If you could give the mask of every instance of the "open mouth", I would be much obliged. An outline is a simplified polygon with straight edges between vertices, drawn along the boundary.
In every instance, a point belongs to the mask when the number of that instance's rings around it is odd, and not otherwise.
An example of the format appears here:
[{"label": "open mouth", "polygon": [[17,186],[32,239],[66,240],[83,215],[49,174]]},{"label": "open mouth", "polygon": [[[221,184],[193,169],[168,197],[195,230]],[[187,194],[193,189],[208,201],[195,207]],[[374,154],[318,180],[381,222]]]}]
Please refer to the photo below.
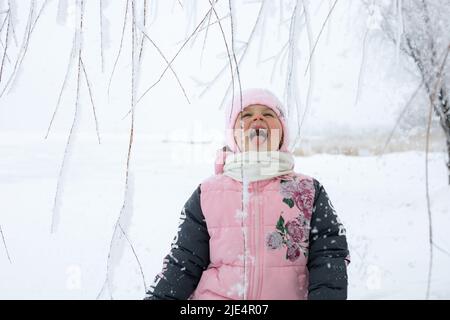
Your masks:
[{"label": "open mouth", "polygon": [[265,142],[263,141],[267,140],[268,134],[268,130],[263,128],[257,128],[253,129],[254,128],[250,129],[249,136],[250,140],[252,140],[256,137],[257,138],[259,142]]}]

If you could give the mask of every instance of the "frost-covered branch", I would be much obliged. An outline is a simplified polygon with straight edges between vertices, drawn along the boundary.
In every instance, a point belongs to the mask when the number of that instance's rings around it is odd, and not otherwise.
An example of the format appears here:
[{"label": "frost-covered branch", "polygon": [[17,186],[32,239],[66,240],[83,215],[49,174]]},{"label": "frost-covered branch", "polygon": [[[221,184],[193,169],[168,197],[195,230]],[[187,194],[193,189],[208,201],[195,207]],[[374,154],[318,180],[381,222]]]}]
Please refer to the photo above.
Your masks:
[{"label": "frost-covered branch", "polygon": [[[211,10],[208,16],[208,19],[206,27],[205,37],[204,38],[201,52],[200,57],[200,64],[202,64],[203,60],[203,55],[205,50],[207,37],[208,35],[209,29],[211,25],[211,22],[212,12]],[[210,4],[213,8],[214,5],[215,4],[210,2]],[[198,33],[199,33],[203,30],[200,29]],[[217,22],[221,20],[219,19],[218,19]]]},{"label": "frost-covered branch", "polygon": [[[433,111],[439,116],[441,127],[446,137],[448,162],[447,161],[448,175],[448,181],[450,185],[450,116],[448,102],[448,89],[450,85],[450,64],[446,63],[450,47],[450,23],[448,17],[450,13],[450,3],[438,0],[431,2],[424,0],[421,1],[407,1],[378,3],[383,19],[383,28],[388,38],[393,39],[398,51],[398,47],[409,56],[417,68],[430,103],[428,115],[425,164],[426,176],[425,180],[429,236],[429,262],[426,298],[430,298],[431,281],[433,265],[433,234],[432,215],[430,201],[428,166],[428,157],[430,141],[431,124]],[[399,26],[399,15],[402,21],[401,30],[398,30]],[[438,52],[442,52],[443,59],[438,59]],[[393,5],[397,5],[397,10],[392,10]],[[391,12],[397,12],[395,17]],[[402,36],[398,36],[401,32]]]},{"label": "frost-covered branch", "polygon": [[370,30],[371,29],[367,28],[364,34],[362,45],[362,51],[361,60],[358,73],[358,78],[356,92],[354,105],[356,106],[358,103],[360,96],[365,68],[365,67],[367,60],[367,43]]},{"label": "frost-covered branch", "polygon": [[[5,23],[7,20],[7,26],[6,37],[2,59],[0,69],[0,83],[1,83],[3,75],[4,68],[5,62],[5,58],[6,60],[9,45],[10,33],[11,20],[10,17],[10,13],[8,10],[8,13],[6,17],[5,18]],[[2,30],[4,25],[4,23],[2,26]]]},{"label": "frost-covered branch", "polygon": [[[263,15],[265,11],[266,4],[266,0],[262,0],[260,8],[258,12],[257,17],[249,36],[244,46],[240,55],[239,59],[237,59],[236,67],[239,68],[244,60],[248,51],[249,47],[257,33],[258,28],[259,29],[263,19]],[[203,96],[216,81],[223,75],[224,71],[228,68],[228,62],[210,82],[200,94],[199,97]],[[219,106],[223,106],[232,88],[234,81],[232,80],[228,86],[224,96]],[[220,21],[218,17],[216,16],[218,21]],[[234,78],[234,73],[233,76]]]},{"label": "frost-covered branch", "polygon": [[78,115],[80,107],[81,74],[82,70],[82,58],[83,40],[82,42],[83,33],[84,13],[85,5],[84,0],[77,0],[79,11],[79,25],[75,32],[77,59],[78,63],[77,70],[77,77],[76,94],[75,109],[71,126],[66,144],[63,158],[58,177],[56,190],[52,214],[51,229],[51,233],[56,232],[59,223],[61,206],[61,199],[63,192],[63,185],[65,182],[65,177],[66,175],[68,158],[70,157],[73,146],[73,138],[78,128]]},{"label": "frost-covered branch", "polygon": [[72,43],[72,48],[69,55],[69,61],[67,65],[67,69],[64,78],[58,97],[56,105],[45,136],[45,139],[47,139],[60,106],[62,97],[67,85],[69,77],[70,71],[71,71],[76,54],[76,48],[77,34],[75,31]]},{"label": "frost-covered branch", "polygon": [[104,17],[103,13],[104,9],[104,0],[100,0],[99,5],[99,9],[100,33],[100,47],[101,65],[101,69],[103,73],[105,69],[104,47],[105,46],[104,43],[105,39],[104,38]]},{"label": "frost-covered branch", "polygon": [[450,43],[449,43],[437,75],[437,79],[434,88],[434,90],[430,99],[430,104],[428,117],[427,130],[426,148],[425,171],[426,197],[427,201],[428,220],[429,228],[429,266],[427,286],[426,299],[430,299],[430,292],[432,272],[433,258],[433,232],[432,217],[429,187],[428,159],[429,152],[430,136],[431,124],[432,116],[435,105],[435,100],[442,84],[443,74],[442,74],[447,61],[448,56],[450,51]]},{"label": "frost-covered branch", "polygon": [[[12,87],[16,78],[18,72],[27,53],[31,35],[38,20],[46,4],[46,2],[43,4],[36,18],[34,18],[35,14],[36,4],[36,0],[32,0],[30,6],[27,24],[24,35],[24,39],[23,39],[19,54],[15,63],[13,70],[10,75],[3,89],[0,94],[0,98],[3,96],[7,89]],[[11,21],[13,13],[12,12],[11,3],[9,0],[10,10],[9,17],[9,21]],[[8,29],[10,26],[12,31],[14,35],[14,24],[9,22],[8,23]]]},{"label": "frost-covered branch", "polygon": [[398,117],[394,126],[389,134],[385,144],[381,153],[381,155],[385,153],[390,142],[395,132],[406,112],[417,95],[423,87],[424,86],[424,82],[422,81],[412,95],[408,101],[403,108]]},{"label": "frost-covered branch", "polygon": [[193,31],[187,38],[177,51],[173,58],[171,59],[166,67],[162,72],[158,79],[146,89],[142,95],[138,98],[136,103],[138,104],[150,91],[152,89],[161,81],[164,75],[170,67],[177,57],[182,51],[187,44],[198,31],[205,22],[212,9],[213,8],[210,8],[203,18]]},{"label": "frost-covered branch", "polygon": [[[301,125],[302,120],[301,120],[299,88],[298,77],[298,65],[299,57],[298,46],[300,39],[300,33],[302,30],[298,24],[302,15],[301,5],[305,3],[300,4],[300,0],[296,0],[294,8],[293,8],[290,20],[288,47],[288,53],[286,71],[286,77],[285,92],[287,107],[287,118],[290,118],[291,114],[291,109],[294,109],[297,115],[297,130],[293,145],[295,147],[300,137]],[[311,39],[311,33],[310,26],[307,26],[308,32],[308,39]],[[305,26],[309,23],[304,10],[305,14]],[[304,118],[306,107],[302,117]],[[305,11],[305,6],[302,7]]]},{"label": "frost-covered branch", "polygon": [[235,95],[234,91],[235,85],[235,75],[233,67],[233,63],[239,78],[238,82],[240,90],[240,94],[241,108],[242,106],[242,88],[240,80],[239,69],[239,65],[236,59],[236,52],[234,34],[234,23],[232,10],[233,8],[231,2],[229,2],[231,35],[231,49],[227,41],[225,33],[217,12],[210,1],[214,14],[218,22],[219,27],[227,54],[228,60],[228,64],[230,68],[231,76],[231,86],[233,91],[232,96],[233,101]]},{"label": "frost-covered branch", "polygon": [[121,225],[119,224],[120,229],[127,242],[131,249],[134,257],[138,265],[144,288],[146,292],[148,287],[146,283],[146,281],[145,274],[143,270],[142,263],[141,263],[136,250],[133,244],[127,235],[127,234]]},{"label": "frost-covered branch", "polygon": [[[147,25],[148,5],[148,1],[146,0],[144,0],[143,5],[143,27],[145,30]],[[142,34],[140,47],[139,54],[139,60],[141,63],[144,47],[144,42],[145,38]]]},{"label": "frost-covered branch", "polygon": [[[231,15],[227,14],[225,15],[221,18],[213,22],[211,22],[204,27],[200,28],[198,31],[199,33],[205,30],[208,30],[209,28],[210,27],[221,22],[226,19],[230,17],[230,16]],[[208,16],[208,21],[210,21],[209,18]]]},{"label": "frost-covered branch", "polygon": [[129,4],[130,0],[127,0],[125,10],[124,18],[122,27],[122,31],[120,43],[118,52],[116,57],[111,75],[109,80],[107,93],[108,91],[108,98],[110,94],[110,89],[113,77],[119,60],[123,47],[123,41],[124,39],[127,22]]},{"label": "frost-covered branch", "polygon": [[84,65],[83,61],[80,56],[80,61],[84,76],[85,76],[85,80],[87,88],[88,88],[89,96],[91,102],[93,113],[95,124],[96,132],[99,145],[101,142],[99,130],[98,121],[96,113],[96,109],[93,97],[93,91],[91,87],[91,84],[89,80],[87,72]]},{"label": "frost-covered branch", "polygon": [[37,23],[41,17],[44,10],[47,6],[50,1],[51,0],[45,0],[38,12],[38,13],[35,20],[32,25],[31,29],[31,33],[33,32],[37,24]]},{"label": "frost-covered branch", "polygon": [[[132,65],[131,72],[131,119],[125,176],[124,193],[124,197],[121,209],[118,217],[116,221],[110,245],[107,262],[106,278],[105,282],[108,288],[111,299],[113,299],[112,281],[114,280],[114,271],[123,254],[124,249],[124,245],[121,239],[123,235],[130,246],[138,264],[142,275],[144,290],[144,295],[147,290],[147,286],[141,264],[138,258],[136,251],[127,234],[133,213],[134,183],[134,176],[132,164],[132,155],[134,138],[135,118],[136,95],[140,64],[139,61],[140,48],[138,44],[136,16],[137,14],[137,9],[135,0],[131,0],[132,13],[131,42],[132,40],[131,61]],[[98,294],[100,295],[105,287],[103,285],[102,291]]]},{"label": "frost-covered branch", "polygon": [[305,70],[305,76],[308,71],[308,69],[310,65],[312,57],[315,51],[317,45],[321,37],[322,33],[330,18],[332,13],[334,10],[336,5],[339,0],[335,0],[327,15],[327,16],[322,24],[321,29],[315,41],[309,56],[307,66]]},{"label": "frost-covered branch", "polygon": [[[248,249],[248,241],[247,237],[248,233],[247,228],[245,225],[246,214],[243,213],[248,209],[246,207],[246,202],[248,190],[248,183],[244,182],[243,185],[243,189],[241,197],[241,210],[242,214],[240,218],[241,228],[243,235],[243,246],[244,250],[243,255],[243,287],[243,299],[247,300],[248,276],[248,270],[247,263],[249,258],[247,253]],[[235,48],[235,36],[234,9],[232,0],[229,0],[230,23],[231,31],[231,52],[236,71],[239,93],[240,108],[242,112],[243,106],[242,87],[239,69],[239,65],[236,57]],[[235,83],[231,61],[230,58],[230,64],[232,75],[232,90],[233,88],[232,101],[234,102],[235,93],[234,91]],[[223,29],[224,28],[220,27],[224,38],[224,42],[227,49],[228,54],[230,54]],[[241,120],[241,142],[243,139],[243,123]],[[241,176],[245,179],[243,170],[243,166],[241,166]],[[219,22],[218,14],[213,7],[214,13]],[[220,21],[218,26],[221,26]],[[232,113],[231,111],[229,117]]]},{"label": "frost-covered branch", "polygon": [[[450,19],[450,4],[444,0],[438,0],[432,1],[423,0],[419,1],[405,1],[377,3],[383,19],[382,29],[389,39],[393,41],[397,47],[409,57],[415,65],[424,85],[428,99],[433,101],[433,110],[439,118],[440,125],[446,138],[447,154],[448,183],[450,184],[450,109],[448,101],[450,82],[450,63],[446,63],[440,72],[439,54],[445,52],[450,41]],[[435,93],[434,86],[439,82],[440,86]],[[399,22],[400,18],[402,22],[401,27]],[[397,10],[392,10],[395,5]],[[391,12],[396,12],[395,17]]]},{"label": "frost-covered branch", "polygon": [[[140,31],[144,37],[144,39],[146,39],[152,44],[163,59],[172,72],[177,81],[178,84],[182,91],[184,96],[189,104],[191,103],[189,99],[185,89],[178,76],[174,69],[173,70],[172,64],[166,57],[162,51],[159,47],[150,36],[148,36],[147,32],[142,28],[141,27]],[[131,108],[127,113],[122,119],[126,118],[131,112]],[[136,101],[139,102],[139,101],[140,100]]]}]

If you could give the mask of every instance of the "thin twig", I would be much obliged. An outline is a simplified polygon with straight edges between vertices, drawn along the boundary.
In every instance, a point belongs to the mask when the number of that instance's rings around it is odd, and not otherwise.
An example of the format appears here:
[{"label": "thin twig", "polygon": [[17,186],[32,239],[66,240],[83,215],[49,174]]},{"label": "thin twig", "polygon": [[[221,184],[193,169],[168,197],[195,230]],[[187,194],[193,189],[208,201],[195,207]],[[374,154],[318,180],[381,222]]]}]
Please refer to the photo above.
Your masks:
[{"label": "thin twig", "polygon": [[[159,47],[153,40],[153,39],[149,37],[145,30],[144,30],[140,27],[140,31],[144,37],[145,38],[153,45],[160,55],[164,60],[172,72],[176,79],[178,84],[180,87],[189,105],[191,103],[189,99],[185,89],[180,80],[177,74],[173,68],[171,63],[166,57],[162,51]],[[122,120],[126,118],[131,112],[131,108],[124,116]],[[139,102],[139,101],[140,100],[136,101]]]},{"label": "thin twig", "polygon": [[110,95],[110,89],[112,81],[122,50],[123,46],[123,42],[125,34],[125,32],[127,21],[128,12],[129,2],[131,0],[127,0],[126,5],[125,14],[123,23],[121,39],[119,48],[118,53],[116,57],[112,72],[109,80],[107,92],[108,94],[108,98]]},{"label": "thin twig", "polygon": [[[294,149],[297,142],[301,137],[301,131],[304,122],[306,118],[306,115],[309,109],[311,104],[311,100],[312,92],[314,84],[314,72],[313,67],[314,63],[312,58],[315,45],[311,50],[312,44],[312,30],[308,10],[306,5],[305,0],[302,0],[303,12],[304,12],[306,29],[309,43],[309,47],[311,51],[309,61],[309,80],[306,101],[305,109],[301,118],[301,121],[298,117],[298,125],[297,136],[294,145]],[[297,116],[300,117],[300,113],[297,109]],[[321,33],[322,31],[324,26],[322,26]],[[298,105],[298,103],[295,104]],[[320,38],[320,33],[319,36]]]},{"label": "thin twig", "polygon": [[66,144],[62,163],[60,169],[58,177],[57,184],[52,213],[51,230],[50,228],[51,233],[55,233],[58,222],[59,216],[59,204],[61,196],[62,184],[64,183],[63,179],[68,156],[69,156],[69,149],[72,144],[72,140],[77,123],[78,119],[78,115],[80,102],[81,76],[82,64],[81,56],[82,50],[82,34],[83,30],[84,10],[84,0],[78,0],[80,8],[80,23],[79,30],[75,31],[78,38],[78,61],[77,82],[76,97],[75,106],[75,110],[71,127]]},{"label": "thin twig", "polygon": [[433,241],[433,246],[435,247],[441,252],[446,255],[450,257],[450,252],[441,247],[434,242]]},{"label": "thin twig", "polygon": [[60,91],[56,105],[51,119],[44,139],[47,139],[49,135],[51,128],[56,117],[56,115],[59,109],[63,93],[66,87],[74,59],[76,50],[76,42],[77,34],[75,33],[73,39],[71,53],[70,51],[69,61],[64,79]]},{"label": "thin twig", "polygon": [[273,67],[271,72],[271,76],[270,78],[272,83],[274,78],[277,64],[281,61],[281,57],[283,57],[285,53],[287,48],[288,48],[289,42],[287,41],[281,48],[278,53],[275,54],[271,56],[260,61],[260,63],[264,64],[265,63],[271,61],[269,60],[274,60]]},{"label": "thin twig", "polygon": [[95,124],[97,137],[98,139],[98,143],[101,144],[101,142],[99,130],[98,119],[96,114],[96,110],[93,97],[93,93],[91,87],[91,85],[85,68],[82,58],[81,60],[81,64],[82,68],[85,78],[86,83],[88,90],[91,103],[93,111],[93,113]]},{"label": "thin twig", "polygon": [[203,31],[204,30],[210,29],[208,28],[214,25],[217,24],[218,24],[219,21],[222,21],[228,18],[229,18],[229,14],[226,14],[226,15],[219,19],[211,23],[206,25],[206,26],[199,29],[198,31],[199,33]]},{"label": "thin twig", "polygon": [[137,28],[136,19],[136,8],[135,1],[131,0],[132,12],[132,58],[132,70],[131,79],[132,83],[131,96],[131,124],[129,138],[128,150],[126,167],[124,199],[123,201],[121,210],[115,224],[114,230],[110,245],[107,262],[107,269],[106,282],[108,286],[111,298],[113,298],[112,285],[109,278],[111,266],[111,262],[113,251],[113,244],[119,231],[124,235],[133,252],[141,271],[144,287],[144,294],[147,289],[147,287],[142,267],[135,250],[133,246],[121,224],[122,217],[129,207],[129,199],[130,192],[129,190],[130,176],[132,176],[131,163],[131,156],[133,148],[135,119],[136,91],[138,69],[138,55],[136,28]]},{"label": "thin twig", "polygon": [[0,33],[2,33],[7,21],[8,21],[8,18],[10,14],[10,12],[8,9],[6,12],[5,18],[3,20],[2,24],[0,28]]},{"label": "thin twig", "polygon": [[[292,11],[290,26],[289,30],[288,49],[287,77],[286,78],[286,95],[288,106],[287,113],[287,117],[291,116],[289,108],[294,104],[297,117],[297,130],[296,137],[293,144],[294,148],[300,138],[301,126],[301,116],[298,96],[297,69],[297,62],[298,60],[296,56],[297,52],[297,42],[300,40],[296,33],[298,31],[297,24],[299,13],[299,0],[296,0],[295,5]],[[302,0],[303,7],[305,15],[305,24],[307,27],[308,35],[308,39],[311,39],[311,32],[308,18],[306,14],[306,9],[305,4]],[[290,104],[291,100],[290,98],[293,94],[294,103]]]},{"label": "thin twig", "polygon": [[442,72],[445,66],[448,56],[450,49],[450,44],[449,44],[446,51],[439,70],[437,74],[437,78],[434,90],[430,98],[430,105],[428,117],[427,130],[426,146],[425,169],[426,197],[427,203],[428,218],[429,228],[429,265],[427,287],[426,295],[426,299],[430,299],[430,292],[432,272],[433,254],[433,234],[432,221],[431,204],[429,190],[429,183],[428,162],[430,139],[431,124],[433,108],[435,101],[436,95],[440,86],[442,81],[443,74]]},{"label": "thin twig", "polygon": [[[11,59],[10,59],[8,54],[5,52],[7,62],[10,64],[11,64]],[[5,49],[6,51],[5,45],[1,39],[0,38],[0,43],[4,51]]]},{"label": "thin twig", "polygon": [[[11,31],[16,47],[18,46],[18,42],[15,30],[14,22],[13,24],[12,22],[11,27]],[[8,0],[8,6],[10,13],[10,14],[13,18],[15,18],[14,15],[15,10],[11,0]],[[15,19],[13,19],[13,20],[14,21]]]},{"label": "thin twig", "polygon": [[174,61],[181,52],[186,45],[191,39],[198,31],[201,26],[202,26],[212,9],[210,8],[204,17],[191,34],[184,42],[170,61],[157,80],[145,90],[143,94],[138,98],[136,104],[137,104],[146,96],[148,92],[156,86],[162,79],[164,75],[170,67]]},{"label": "thin twig", "polygon": [[[250,33],[249,37],[245,45],[237,63],[236,68],[240,66],[246,56],[249,47],[253,39],[256,34],[257,29],[261,23],[262,19],[262,14],[264,11],[267,0],[262,0],[262,2],[258,13],[257,18]],[[200,97],[204,95],[209,89],[221,76],[226,68],[225,66],[215,77],[205,89],[200,93]],[[230,83],[225,93],[219,106],[219,108],[222,108],[232,87],[232,83]]]},{"label": "thin twig", "polygon": [[[31,1],[29,15],[27,23],[26,31],[25,31],[23,43],[14,67],[12,72],[5,86],[0,94],[0,99],[4,95],[5,91],[10,87],[12,87],[19,69],[20,68],[25,57],[27,52],[29,43],[33,29],[33,22],[32,22],[35,10],[36,3],[35,0]],[[11,23],[11,28],[13,25]],[[37,20],[34,21],[37,22]]]},{"label": "thin twig", "polygon": [[7,256],[10,263],[11,265],[12,263],[12,262],[9,252],[6,242],[3,231],[2,232],[1,224],[0,227],[0,233],[2,237],[3,244],[6,251]]},{"label": "thin twig", "polygon": [[364,35],[363,42],[362,54],[358,77],[357,87],[355,100],[354,105],[356,106],[358,102],[360,95],[362,81],[365,63],[366,63],[367,40],[370,31],[368,27]]},{"label": "thin twig", "polygon": [[[148,11],[147,0],[144,0],[143,5],[143,25],[144,29],[146,29],[147,23],[147,15]],[[142,36],[141,41],[139,56],[139,62],[143,61],[142,60],[144,47],[144,36]]]},{"label": "thin twig", "polygon": [[[204,50],[205,50],[206,42],[210,25],[211,25],[210,23],[212,15],[212,11],[211,13],[210,11],[207,24],[206,29],[205,35],[202,47],[200,58],[200,65],[202,65]],[[199,30],[199,34],[201,31],[202,30]],[[213,3],[212,5],[214,5]],[[211,2],[210,3],[211,5]]]},{"label": "thin twig", "polygon": [[335,0],[335,1],[330,9],[326,18],[322,25],[321,29],[312,49],[309,57],[306,69],[304,74],[306,75],[307,72],[310,65],[311,60],[314,53],[319,40],[324,29],[327,24],[327,22],[329,19],[338,1],[339,0]]},{"label": "thin twig", "polygon": [[134,246],[131,241],[127,235],[125,231],[122,227],[120,223],[119,224],[120,229],[126,240],[131,249],[134,256],[137,262],[140,272],[144,286],[146,292],[148,287],[148,285],[147,287],[144,271],[143,273],[143,268]]},{"label": "thin twig", "polygon": [[33,24],[31,28],[31,33],[33,32],[35,27],[36,27],[37,23],[42,15],[42,13],[46,7],[49,2],[49,0],[45,0],[41,7]]},{"label": "thin twig", "polygon": [[103,32],[104,26],[103,17],[104,19],[103,12],[103,6],[104,8],[103,1],[105,0],[100,0],[99,6],[100,6],[99,10],[100,18],[100,48],[101,64],[101,68],[102,74],[104,71],[105,62],[104,55],[104,36]]},{"label": "thin twig", "polygon": [[420,91],[424,84],[424,81],[422,81],[408,101],[405,105],[400,114],[397,120],[395,125],[391,131],[381,153],[382,156],[386,151],[389,144],[395,132],[395,131],[399,125],[401,120],[406,113],[406,112],[409,108],[412,102]]},{"label": "thin twig", "polygon": [[[220,21],[219,22],[219,17],[211,1],[212,0],[209,0],[210,3],[215,16],[218,21],[218,23],[226,50],[228,58],[231,75],[231,79],[232,81],[231,83],[233,92],[232,93],[232,101],[234,101],[234,88],[235,80],[234,76],[232,56],[235,63],[235,68],[239,69],[238,68],[238,64],[236,58],[235,50],[234,45],[234,30],[232,14],[231,10],[232,8],[231,4],[229,1],[230,13],[230,20],[232,40],[232,44],[231,53],[229,47],[224,30]],[[239,86],[241,89],[240,77],[237,69],[237,71],[239,79]],[[242,108],[242,96],[241,98],[241,110]],[[230,118],[232,113],[233,112],[230,112]],[[242,94],[242,88],[241,91],[241,96]]]},{"label": "thin twig", "polygon": [[[104,281],[100,291],[99,292],[96,297],[96,300],[99,300],[105,289],[106,287],[107,289],[108,277],[106,277]],[[114,300],[113,299],[111,295],[110,293],[110,300]]]},{"label": "thin twig", "polygon": [[[13,22],[11,25],[11,32],[13,36],[14,42],[16,45],[17,48],[19,45],[18,41],[17,40],[16,30]],[[8,0],[8,6],[10,13],[13,18],[13,21],[15,21],[15,14],[14,16],[15,11],[14,6],[10,4],[12,3],[11,0]],[[15,1],[14,4],[15,6]]]},{"label": "thin twig", "polygon": [[10,33],[10,27],[11,23],[10,14],[7,15],[8,21],[6,35],[5,43],[5,47],[2,59],[0,70],[0,83],[1,83],[4,67],[5,58],[7,54],[9,41]]},{"label": "thin twig", "polygon": [[154,42],[152,38],[150,38],[145,30],[141,28],[140,30],[145,38],[153,45],[160,55],[163,58],[167,65],[170,69],[175,77],[186,99],[189,104],[191,103],[187,95],[186,91],[172,65],[166,57],[158,45]]}]

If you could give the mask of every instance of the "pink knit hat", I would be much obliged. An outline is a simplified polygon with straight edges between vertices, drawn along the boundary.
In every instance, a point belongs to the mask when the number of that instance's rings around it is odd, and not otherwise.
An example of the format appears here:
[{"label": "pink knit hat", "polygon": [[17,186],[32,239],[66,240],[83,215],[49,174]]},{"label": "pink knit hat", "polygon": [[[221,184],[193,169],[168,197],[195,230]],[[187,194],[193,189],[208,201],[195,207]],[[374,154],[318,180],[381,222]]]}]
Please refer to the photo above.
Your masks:
[{"label": "pink knit hat", "polygon": [[239,114],[242,110],[248,106],[258,104],[266,106],[272,109],[276,114],[281,122],[283,131],[283,141],[279,151],[288,152],[288,132],[286,124],[285,115],[282,104],[276,96],[268,90],[262,89],[249,89],[242,92],[242,108],[241,105],[241,97],[238,91],[233,99],[229,104],[225,113],[226,121],[225,127],[226,129],[226,140],[227,146],[235,153],[240,151],[236,144],[233,133],[233,129]]},{"label": "pink knit hat", "polygon": [[239,114],[242,110],[248,106],[258,104],[266,106],[272,109],[276,114],[282,124],[283,136],[283,140],[279,151],[288,152],[289,139],[285,116],[284,108],[278,98],[270,91],[263,89],[254,89],[242,90],[242,106],[241,103],[241,96],[239,92],[236,93],[234,99],[228,104],[225,115],[226,141],[227,146],[217,151],[215,166],[216,175],[222,173],[226,157],[226,153],[229,152],[235,153],[240,152],[235,140],[233,129]]}]

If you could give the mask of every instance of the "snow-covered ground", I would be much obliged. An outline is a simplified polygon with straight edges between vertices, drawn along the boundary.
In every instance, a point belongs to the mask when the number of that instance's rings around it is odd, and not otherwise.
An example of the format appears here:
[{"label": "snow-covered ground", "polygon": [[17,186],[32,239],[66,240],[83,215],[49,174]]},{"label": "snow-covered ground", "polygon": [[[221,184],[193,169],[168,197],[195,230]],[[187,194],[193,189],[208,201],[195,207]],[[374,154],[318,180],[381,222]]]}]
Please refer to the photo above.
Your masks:
[{"label": "snow-covered ground", "polygon": [[[22,47],[20,40],[26,29],[30,7],[44,8],[31,36],[28,49],[15,79],[0,100],[0,278],[0,299],[81,299],[110,298],[141,299],[161,266],[177,228],[180,211],[188,198],[202,180],[213,174],[215,149],[220,147],[223,134],[223,109],[219,108],[231,80],[226,49],[219,26],[213,19],[211,28],[202,28],[172,64],[189,98],[188,102],[174,76],[169,72],[136,107],[135,139],[131,165],[133,175],[128,212],[122,221],[129,237],[118,242],[125,250],[110,265],[110,287],[104,287],[110,243],[123,203],[130,117],[122,119],[131,107],[131,17],[125,28],[123,51],[119,51],[125,11],[125,2],[104,0],[103,25],[99,20],[99,1],[85,1],[85,14],[82,57],[92,89],[102,142],[97,144],[91,102],[86,85],[82,79],[76,125],[61,190],[59,223],[54,234],[50,233],[56,186],[69,130],[73,121],[78,80],[76,62],[68,69],[77,17],[80,13],[74,1],[2,1],[3,12],[13,3],[15,37],[11,36],[0,88],[11,74]],[[347,229],[352,259],[349,269],[349,299],[423,299],[426,293],[429,260],[428,219],[425,182],[425,154],[423,145],[429,99],[421,91],[413,100],[400,122],[388,151],[404,151],[377,156],[383,149],[385,140],[420,82],[415,66],[404,56],[397,57],[396,47],[386,37],[362,1],[342,0],[336,1],[305,1],[309,23],[301,17],[297,22],[298,41],[293,60],[286,51],[296,1],[266,1],[262,11],[260,1],[235,1],[234,15],[236,55],[240,63],[240,79],[244,88],[264,87],[277,94],[290,110],[290,130],[297,134],[297,120],[303,121],[296,170],[315,177],[323,183]],[[433,137],[429,159],[429,180],[434,246],[431,298],[450,299],[450,193],[445,165],[444,143],[434,118]],[[208,10],[208,2],[150,1],[147,32],[170,60]],[[137,91],[138,97],[159,78],[166,64],[154,47],[146,41]],[[216,6],[230,47],[231,36],[228,1],[219,1]],[[287,104],[287,86],[295,87],[304,119],[298,119],[293,103]],[[67,81],[48,141],[44,138],[67,72]],[[313,59],[309,61],[311,45],[317,39]],[[287,76],[292,69],[297,76],[288,83]],[[130,242],[145,274],[143,278]],[[296,61],[296,67],[289,69],[290,61]],[[6,26],[1,36],[6,40]],[[331,155],[324,152],[349,155]]]},{"label": "snow-covered ground", "polygon": [[[65,143],[65,136],[57,136],[44,140],[42,136],[22,134],[2,133],[0,137],[0,224],[9,253],[10,262],[4,244],[0,242],[0,299],[95,299],[103,286],[110,240],[123,202],[127,140],[126,136],[104,136],[99,146],[94,137],[80,137],[76,140],[70,157],[62,195],[61,220],[56,233],[50,235],[50,230],[55,189]],[[296,158],[296,170],[313,176],[323,183],[347,229],[352,259],[349,269],[349,299],[425,299],[429,257],[427,212],[425,190],[425,153],[412,151],[381,156],[363,156],[357,157],[321,154]],[[176,230],[180,211],[184,203],[199,183],[213,173],[214,146],[210,144],[188,144],[180,142],[162,142],[163,138],[137,135],[133,157],[134,181],[133,215],[130,219],[128,235],[143,268],[146,282],[148,286],[160,268]],[[429,179],[434,242],[442,249],[434,248],[431,298],[450,299],[450,255],[440,249],[450,252],[450,188],[447,184],[444,153],[429,154]],[[141,299],[144,295],[143,281],[138,264],[126,240],[122,239],[125,249],[111,280],[114,298]],[[110,298],[107,289],[100,298]]]}]

